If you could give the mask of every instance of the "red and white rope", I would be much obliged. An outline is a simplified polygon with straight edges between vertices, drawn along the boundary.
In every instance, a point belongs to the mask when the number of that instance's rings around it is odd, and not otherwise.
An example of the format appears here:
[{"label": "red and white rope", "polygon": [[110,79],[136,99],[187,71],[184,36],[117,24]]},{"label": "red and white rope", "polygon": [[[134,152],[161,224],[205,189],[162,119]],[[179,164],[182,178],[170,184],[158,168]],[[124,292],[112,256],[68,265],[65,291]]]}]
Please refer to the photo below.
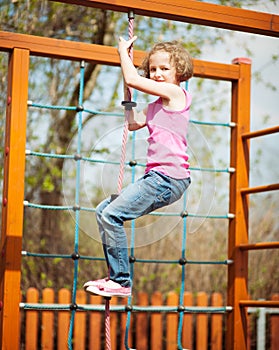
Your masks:
[{"label": "red and white rope", "polygon": [[105,345],[106,345],[105,349],[107,350],[111,350],[111,345],[110,328],[110,300],[111,299],[107,298],[105,300]]},{"label": "red and white rope", "polygon": [[[126,152],[126,147],[128,136],[128,119],[130,111],[130,110],[125,109],[125,119],[123,131],[121,150],[120,166],[119,170],[118,181],[117,191],[118,195],[121,192],[123,183]],[[129,39],[133,38],[134,18],[133,13],[129,12]],[[128,101],[131,101],[132,95],[132,90],[131,88],[127,88],[127,97]],[[129,52],[129,56],[133,62],[133,47],[132,45]]]},{"label": "red and white rope", "polygon": [[[120,169],[119,168],[118,182],[117,191],[118,195],[121,192],[123,183],[126,152],[126,148],[128,136],[128,119],[130,111],[125,108],[125,119],[123,131],[121,150]],[[111,350],[110,324],[110,298],[106,298],[105,305],[105,340],[106,350]],[[133,13],[129,11],[129,17],[128,15],[129,23],[129,39],[133,38],[134,17]],[[127,97],[128,101],[131,101],[132,95],[132,90],[129,88],[127,88]],[[133,47],[131,46],[129,53],[129,57],[133,62]]]}]

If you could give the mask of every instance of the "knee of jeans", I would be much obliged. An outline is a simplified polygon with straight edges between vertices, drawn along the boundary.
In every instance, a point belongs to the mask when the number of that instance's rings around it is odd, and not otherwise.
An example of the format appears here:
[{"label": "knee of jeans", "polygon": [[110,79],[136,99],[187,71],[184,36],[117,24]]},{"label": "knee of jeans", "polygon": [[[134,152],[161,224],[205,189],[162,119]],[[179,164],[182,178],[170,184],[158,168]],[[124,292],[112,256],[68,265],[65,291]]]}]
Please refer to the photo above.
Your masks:
[{"label": "knee of jeans", "polygon": [[103,224],[117,225],[121,224],[119,225],[123,224],[123,220],[117,215],[117,213],[112,210],[110,206],[108,206],[102,211],[101,215],[101,219]]}]

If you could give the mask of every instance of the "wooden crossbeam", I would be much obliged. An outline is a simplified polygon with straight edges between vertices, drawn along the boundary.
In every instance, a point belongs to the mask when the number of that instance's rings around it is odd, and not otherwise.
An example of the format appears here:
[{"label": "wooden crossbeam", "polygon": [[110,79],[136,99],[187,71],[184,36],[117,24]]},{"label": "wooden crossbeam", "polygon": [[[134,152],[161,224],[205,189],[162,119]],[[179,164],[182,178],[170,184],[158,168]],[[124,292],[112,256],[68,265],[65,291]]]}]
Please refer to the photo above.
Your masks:
[{"label": "wooden crossbeam", "polygon": [[279,183],[274,183],[274,184],[258,186],[256,187],[252,187],[242,188],[240,191],[242,195],[253,194],[257,193],[266,192],[272,191],[279,190]]},{"label": "wooden crossbeam", "polygon": [[[24,48],[30,51],[31,55],[55,58],[60,59],[76,60],[77,61],[84,60],[100,64],[119,66],[120,64],[118,53],[116,48],[102,45],[91,44],[58,39],[48,38],[23,34],[0,31],[0,50],[9,51],[13,50],[15,48]],[[201,77],[211,79],[225,80],[229,81],[239,79],[239,66],[236,64],[225,64],[205,61],[194,59],[194,75],[197,77]],[[140,64],[145,54],[143,51],[134,50],[134,63],[136,66]]]},{"label": "wooden crossbeam", "polygon": [[226,6],[219,5],[190,0],[113,0],[60,0],[59,2],[109,10],[115,11],[126,12],[133,10],[135,14],[152,17],[156,17],[164,19],[184,22],[232,30],[252,33],[270,36],[279,37],[279,16],[277,15]]},{"label": "wooden crossbeam", "polygon": [[278,308],[279,306],[279,301],[273,300],[256,300],[258,301],[252,300],[240,300],[239,303],[240,306],[243,307],[267,307],[272,308],[270,307]]},{"label": "wooden crossbeam", "polygon": [[264,136],[279,132],[279,126],[275,126],[273,127],[272,127],[260,130],[249,132],[241,135],[244,140],[253,138],[257,137]]},{"label": "wooden crossbeam", "polygon": [[279,247],[279,241],[275,242],[262,242],[246,244],[240,244],[239,247],[242,250],[255,250],[272,249],[278,249]]}]

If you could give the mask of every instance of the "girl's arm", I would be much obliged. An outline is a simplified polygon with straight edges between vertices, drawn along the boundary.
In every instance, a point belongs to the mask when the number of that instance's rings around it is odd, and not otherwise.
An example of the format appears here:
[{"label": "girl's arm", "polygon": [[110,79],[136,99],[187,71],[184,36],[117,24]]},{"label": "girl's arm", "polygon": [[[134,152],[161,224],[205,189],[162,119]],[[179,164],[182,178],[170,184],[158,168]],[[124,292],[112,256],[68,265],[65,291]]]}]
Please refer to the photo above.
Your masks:
[{"label": "girl's arm", "polygon": [[[125,111],[125,115],[127,116],[128,126],[129,131],[134,131],[139,129],[145,126],[146,124],[146,116],[147,108],[139,112],[134,108],[130,109],[132,110]],[[126,83],[124,83],[124,97],[125,101],[128,101],[129,100],[128,93],[128,89],[129,89]]]},{"label": "girl's arm", "polygon": [[146,109],[143,110],[139,112],[138,113],[135,109],[131,109],[133,110],[128,111],[128,127],[129,131],[134,131],[143,128],[146,124]]},{"label": "girl's arm", "polygon": [[123,77],[125,82],[129,87],[134,88],[148,94],[159,96],[167,100],[171,100],[173,98],[177,98],[177,94],[180,89],[178,85],[162,82],[157,82],[153,80],[143,77],[139,75],[130,58],[128,52],[128,50],[133,43],[137,38],[135,35],[133,38],[127,41],[121,37],[119,39],[118,53],[119,53]]}]

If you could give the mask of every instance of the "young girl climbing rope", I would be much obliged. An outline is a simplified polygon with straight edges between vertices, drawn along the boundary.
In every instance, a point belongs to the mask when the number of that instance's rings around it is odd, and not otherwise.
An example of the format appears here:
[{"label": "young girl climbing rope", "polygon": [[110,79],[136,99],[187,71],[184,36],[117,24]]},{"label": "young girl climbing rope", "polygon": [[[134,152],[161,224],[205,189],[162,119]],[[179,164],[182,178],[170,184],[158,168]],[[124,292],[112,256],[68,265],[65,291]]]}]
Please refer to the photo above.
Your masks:
[{"label": "young girl climbing rope", "polygon": [[90,281],[84,283],[84,288],[87,292],[108,297],[116,296],[127,297],[131,296],[131,284],[129,264],[127,237],[123,226],[125,221],[135,219],[174,202],[179,199],[191,183],[187,151],[187,142],[186,137],[189,120],[189,111],[191,103],[191,96],[185,89],[180,86],[180,82],[186,81],[192,77],[193,71],[192,59],[188,52],[180,43],[175,41],[155,44],[144,60],[141,67],[144,76],[139,75],[129,55],[129,51],[136,39],[136,35],[127,41],[120,36],[118,50],[125,86],[159,97],[153,102],[148,104],[146,108],[139,112],[130,104],[126,105],[129,130],[137,130],[146,126],[149,130],[147,158],[145,174],[134,183],[123,189],[116,198],[110,197],[101,202],[96,209],[96,216],[106,261],[109,268],[109,277]]}]

